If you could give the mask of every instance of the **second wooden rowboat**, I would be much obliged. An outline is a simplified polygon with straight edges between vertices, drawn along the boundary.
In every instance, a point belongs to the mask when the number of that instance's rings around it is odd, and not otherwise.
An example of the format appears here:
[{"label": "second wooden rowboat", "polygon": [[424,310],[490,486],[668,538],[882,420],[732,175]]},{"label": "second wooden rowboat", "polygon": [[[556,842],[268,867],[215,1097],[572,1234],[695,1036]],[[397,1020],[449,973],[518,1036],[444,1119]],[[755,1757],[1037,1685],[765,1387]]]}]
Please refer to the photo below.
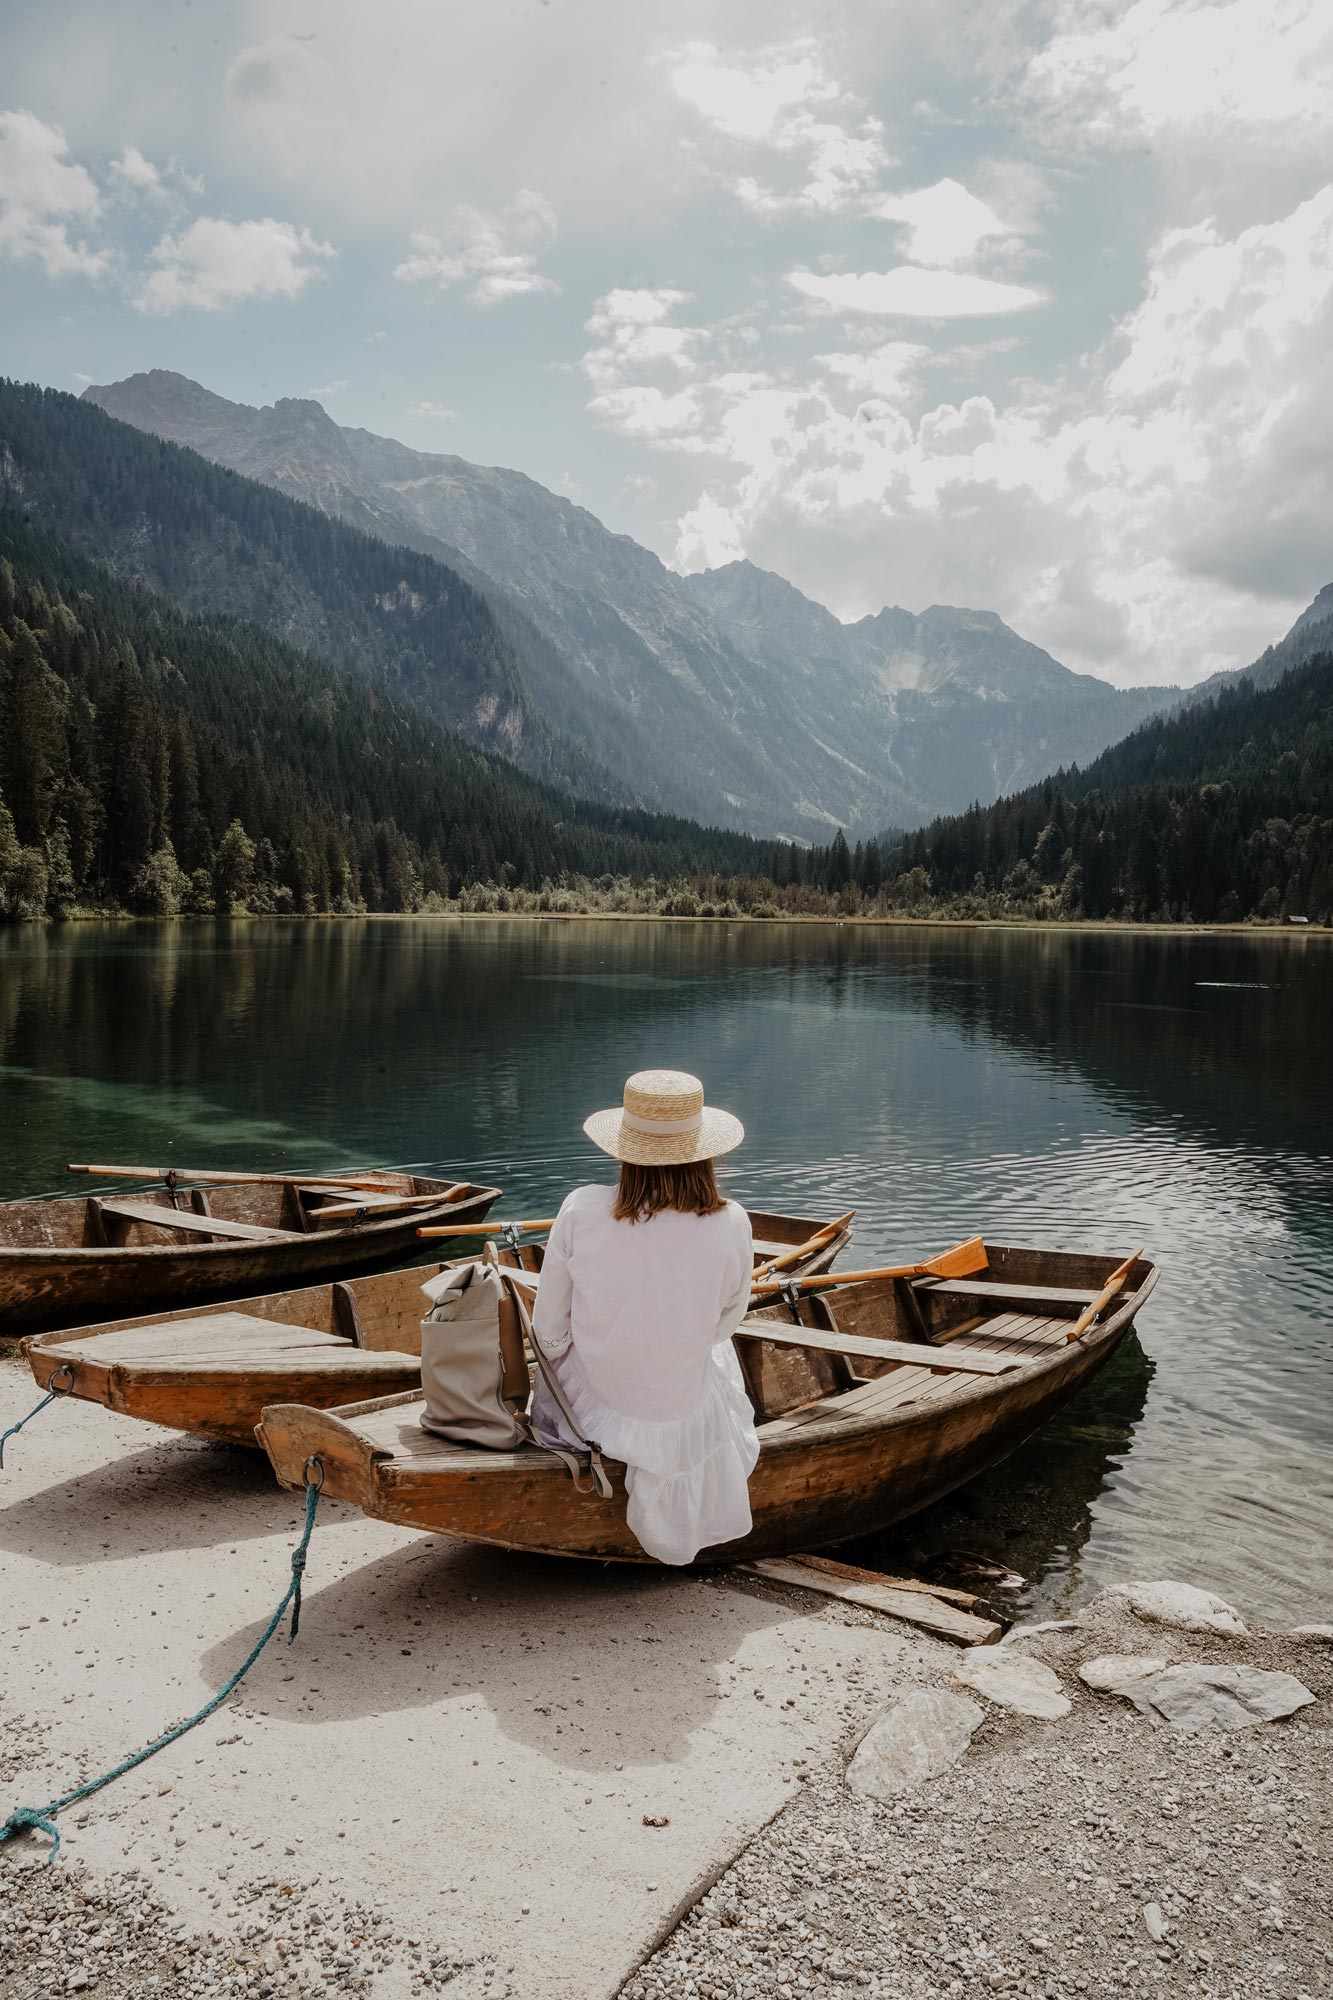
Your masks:
[{"label": "second wooden rowboat", "polygon": [[[701,1551],[703,1564],[820,1549],[880,1530],[932,1503],[1010,1454],[1106,1364],[1156,1284],[1157,1267],[1140,1256],[1119,1295],[1078,1339],[1069,1336],[1118,1263],[1117,1257],[987,1245],[987,1268],[958,1280],[877,1280],[762,1308],[748,1316],[735,1338],[758,1419],[761,1452],[749,1485],[754,1529],[743,1541]],[[421,1430],[421,1394],[412,1391],[329,1412],[289,1403],[264,1409],[259,1434],[283,1486],[300,1490],[312,1459],[327,1493],[394,1524],[520,1550],[606,1561],[648,1562],[626,1525],[623,1468],[607,1462],[615,1493],[609,1502],[577,1492],[564,1467],[536,1449],[495,1452],[449,1443]]]},{"label": "second wooden rowboat", "polygon": [[[278,1284],[297,1284],[398,1260],[417,1248],[416,1231],[423,1223],[482,1222],[502,1191],[458,1178],[452,1181],[388,1172],[377,1175],[373,1191],[340,1175],[244,1180],[194,1189],[154,1187],[126,1194],[11,1201],[0,1205],[0,1339],[39,1327],[74,1326],[96,1314],[238,1296]],[[334,1222],[319,1220],[324,1207],[343,1210]],[[347,1204],[356,1203],[360,1212],[346,1217]],[[438,1204],[421,1201],[438,1193]]]},{"label": "second wooden rowboat", "polygon": [[[123,1414],[231,1444],[256,1446],[256,1428],[265,1405],[284,1400],[323,1410],[417,1387],[420,1381],[420,1324],[425,1308],[420,1285],[443,1266],[433,1263],[344,1281],[88,1326],[31,1337],[24,1346],[35,1380],[45,1389],[55,1376],[58,1388]],[[803,1245],[827,1223],[807,1217],[751,1213],[757,1261]],[[828,1270],[851,1236],[846,1226],[792,1268],[792,1276],[806,1276]],[[500,1253],[503,1260],[540,1270],[542,1247],[535,1243]]]}]

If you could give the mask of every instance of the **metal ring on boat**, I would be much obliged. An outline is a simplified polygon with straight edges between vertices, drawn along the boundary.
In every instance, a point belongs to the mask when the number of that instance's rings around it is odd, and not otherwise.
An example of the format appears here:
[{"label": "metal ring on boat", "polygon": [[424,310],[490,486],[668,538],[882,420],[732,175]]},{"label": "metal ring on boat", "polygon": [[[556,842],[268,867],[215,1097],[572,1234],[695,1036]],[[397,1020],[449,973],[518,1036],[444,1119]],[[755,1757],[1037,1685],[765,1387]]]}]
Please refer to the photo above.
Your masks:
[{"label": "metal ring on boat", "polygon": [[[47,1383],[47,1393],[54,1396],[71,1393],[75,1385],[75,1376],[71,1365],[67,1361],[53,1372]],[[58,1379],[62,1375],[68,1378],[62,1388],[56,1387]]]},{"label": "metal ring on boat", "polygon": [[[325,1475],[325,1471],[322,1460],[318,1455],[312,1455],[307,1457],[303,1465],[302,1472],[303,1481],[307,1487],[313,1486],[316,1492],[322,1491]],[[318,1481],[311,1477],[311,1468],[318,1468]]]}]

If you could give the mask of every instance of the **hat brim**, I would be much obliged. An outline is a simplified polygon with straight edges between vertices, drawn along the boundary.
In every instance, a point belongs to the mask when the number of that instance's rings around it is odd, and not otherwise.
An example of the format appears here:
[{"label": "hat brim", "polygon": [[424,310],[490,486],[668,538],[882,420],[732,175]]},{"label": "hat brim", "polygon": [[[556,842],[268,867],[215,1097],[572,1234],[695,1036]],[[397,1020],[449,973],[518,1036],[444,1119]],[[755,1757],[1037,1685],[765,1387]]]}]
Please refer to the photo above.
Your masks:
[{"label": "hat brim", "polygon": [[687,1164],[717,1158],[738,1147],[745,1137],[742,1121],[721,1109],[704,1106],[699,1126],[685,1133],[653,1134],[625,1125],[622,1106],[594,1113],[584,1122],[583,1131],[605,1154],[624,1162],[649,1166]]}]

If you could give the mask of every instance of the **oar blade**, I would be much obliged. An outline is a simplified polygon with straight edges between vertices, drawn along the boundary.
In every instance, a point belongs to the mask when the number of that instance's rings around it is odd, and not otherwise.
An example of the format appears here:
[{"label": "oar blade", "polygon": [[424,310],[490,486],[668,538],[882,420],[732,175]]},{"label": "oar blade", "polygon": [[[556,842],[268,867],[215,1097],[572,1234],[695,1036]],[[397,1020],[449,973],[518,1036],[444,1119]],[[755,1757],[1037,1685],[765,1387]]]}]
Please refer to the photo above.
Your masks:
[{"label": "oar blade", "polygon": [[989,1259],[983,1238],[978,1234],[919,1266],[920,1274],[924,1275],[952,1278],[974,1275],[987,1267]]}]

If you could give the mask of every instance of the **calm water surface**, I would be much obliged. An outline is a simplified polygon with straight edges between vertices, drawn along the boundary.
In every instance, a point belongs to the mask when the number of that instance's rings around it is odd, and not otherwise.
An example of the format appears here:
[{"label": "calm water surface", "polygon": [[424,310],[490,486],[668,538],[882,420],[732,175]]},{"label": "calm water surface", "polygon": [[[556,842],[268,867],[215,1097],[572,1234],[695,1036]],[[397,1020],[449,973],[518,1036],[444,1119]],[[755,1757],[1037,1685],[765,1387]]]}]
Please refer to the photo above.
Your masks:
[{"label": "calm water surface", "polygon": [[881,1557],[961,1547],[1001,1557],[1029,1579],[1017,1603],[1049,1616],[1117,1578],[1172,1574],[1213,1586],[1263,1618],[1333,1614],[1333,948],[1321,937],[1202,938],[705,924],[493,921],[73,926],[0,933],[0,1197],[62,1189],[67,1159],[300,1168],[379,1161],[458,1168],[504,1185],[506,1213],[549,1213],[569,1185],[607,1173],[579,1130],[587,1111],[616,1100],[626,1072],[653,1063],[695,1070],[750,1131],[729,1169],[729,1190],[752,1205],[829,1213],[857,1205],[857,1261],[918,1254],[980,1230],[995,1239],[1125,1252],[1144,1241],[1164,1269],[1157,1293],[1113,1367],[1021,1453],[875,1551]]}]

